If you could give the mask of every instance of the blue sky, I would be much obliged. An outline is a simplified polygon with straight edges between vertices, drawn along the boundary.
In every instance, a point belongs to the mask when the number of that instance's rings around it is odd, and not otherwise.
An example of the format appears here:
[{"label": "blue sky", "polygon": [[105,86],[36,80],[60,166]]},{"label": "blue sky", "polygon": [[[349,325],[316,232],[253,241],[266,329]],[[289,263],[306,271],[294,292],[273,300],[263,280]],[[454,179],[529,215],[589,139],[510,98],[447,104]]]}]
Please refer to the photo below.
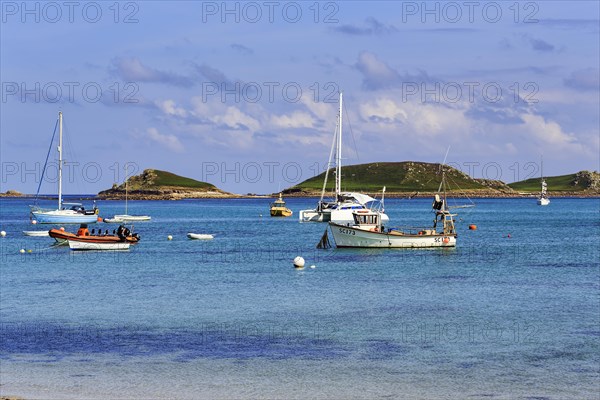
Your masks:
[{"label": "blue sky", "polygon": [[[539,175],[540,157],[544,157],[545,176],[600,169],[599,8],[598,1],[472,2],[362,2],[196,2],[192,1],[72,2],[28,2],[2,1],[0,66],[2,86],[0,125],[2,170],[1,190],[14,189],[34,194],[59,110],[64,112],[66,128],[67,193],[95,193],[123,180],[123,165],[131,163],[130,173],[154,167],[208,182],[235,193],[271,193],[310,177],[325,167],[336,122],[338,90],[344,91],[344,164],[405,160],[441,162],[449,145],[448,163],[476,177],[498,178],[508,182]],[[53,193],[52,175],[41,191]]]}]

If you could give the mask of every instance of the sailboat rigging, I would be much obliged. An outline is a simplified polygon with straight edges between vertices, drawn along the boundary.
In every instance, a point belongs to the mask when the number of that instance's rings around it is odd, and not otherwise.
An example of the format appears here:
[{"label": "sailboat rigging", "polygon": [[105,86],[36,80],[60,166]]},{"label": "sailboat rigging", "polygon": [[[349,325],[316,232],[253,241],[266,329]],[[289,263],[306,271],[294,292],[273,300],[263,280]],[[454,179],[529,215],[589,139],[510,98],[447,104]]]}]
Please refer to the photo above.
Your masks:
[{"label": "sailboat rigging", "polygon": [[[81,203],[69,203],[63,202],[62,185],[64,159],[63,161],[63,113],[59,112],[57,124],[59,133],[59,141],[57,149],[58,153],[58,208],[54,210],[44,209],[40,208],[37,203],[39,192],[44,176],[50,151],[48,153],[42,174],[42,178],[38,187],[34,204],[30,206],[30,210],[31,220],[39,223],[60,224],[66,224],[75,223],[79,224],[86,223],[95,223],[97,220],[97,215],[99,211],[95,204],[91,210],[86,210]],[[52,137],[50,148],[51,150],[56,130],[55,126],[55,131]]]}]

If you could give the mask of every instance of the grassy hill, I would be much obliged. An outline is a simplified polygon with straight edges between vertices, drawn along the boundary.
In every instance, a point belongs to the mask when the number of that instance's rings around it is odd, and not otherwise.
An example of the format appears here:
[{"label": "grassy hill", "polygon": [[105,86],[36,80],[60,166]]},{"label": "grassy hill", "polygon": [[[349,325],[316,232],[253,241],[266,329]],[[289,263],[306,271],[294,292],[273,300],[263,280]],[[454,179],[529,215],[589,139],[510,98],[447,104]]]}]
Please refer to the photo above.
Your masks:
[{"label": "grassy hill", "polygon": [[[138,181],[148,187],[182,187],[198,189],[216,189],[216,187],[210,183],[199,181],[189,178],[180,176],[166,171],[156,170],[145,170]],[[134,183],[134,178],[138,177],[132,177],[129,184],[130,188]],[[154,177],[148,176],[154,173]]]},{"label": "grassy hill", "polygon": [[[342,189],[346,191],[357,191],[374,193],[382,190],[385,185],[388,192],[432,192],[437,191],[441,180],[440,164],[408,161],[406,162],[386,162],[352,165],[342,167]],[[450,189],[474,190],[506,187],[501,183],[474,179],[456,169],[446,166],[445,169]],[[302,191],[320,191],[323,185],[325,172],[288,189],[283,192],[292,193]],[[327,190],[333,190],[335,183],[335,176],[334,171],[330,170],[328,179]]]},{"label": "grassy hill", "polygon": [[[210,197],[225,197],[232,195],[222,191],[210,183],[204,182],[181,176],[165,171],[150,169],[145,169],[142,174],[130,177],[127,182],[127,190],[130,199],[168,199]],[[126,189],[125,182],[120,185],[114,184],[112,188],[107,190],[102,191],[98,194],[100,198],[113,199],[119,199],[124,198]]]},{"label": "grassy hill", "polygon": [[[577,173],[545,178],[549,191],[554,192],[558,192],[562,191],[569,192],[596,190],[600,189],[600,174],[596,172],[585,171],[581,171]],[[532,178],[529,179],[509,184],[510,187],[517,191],[526,192],[539,192],[541,189],[541,178]]]}]

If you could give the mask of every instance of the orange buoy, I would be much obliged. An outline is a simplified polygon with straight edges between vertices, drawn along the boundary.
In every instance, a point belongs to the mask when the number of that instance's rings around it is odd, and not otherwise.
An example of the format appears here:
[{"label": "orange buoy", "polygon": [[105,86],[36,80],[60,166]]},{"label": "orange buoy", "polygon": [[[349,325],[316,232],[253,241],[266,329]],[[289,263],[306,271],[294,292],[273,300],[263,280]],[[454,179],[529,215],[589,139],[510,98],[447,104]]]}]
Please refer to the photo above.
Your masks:
[{"label": "orange buoy", "polygon": [[469,225],[469,230],[476,230],[477,228],[478,227],[474,224],[470,224],[472,225]]},{"label": "orange buoy", "polygon": [[448,242],[449,244],[450,239],[447,237],[446,236],[443,240],[443,243],[447,244]]},{"label": "orange buoy", "polygon": [[97,220],[97,222],[103,222],[103,218],[102,217],[98,217]]}]

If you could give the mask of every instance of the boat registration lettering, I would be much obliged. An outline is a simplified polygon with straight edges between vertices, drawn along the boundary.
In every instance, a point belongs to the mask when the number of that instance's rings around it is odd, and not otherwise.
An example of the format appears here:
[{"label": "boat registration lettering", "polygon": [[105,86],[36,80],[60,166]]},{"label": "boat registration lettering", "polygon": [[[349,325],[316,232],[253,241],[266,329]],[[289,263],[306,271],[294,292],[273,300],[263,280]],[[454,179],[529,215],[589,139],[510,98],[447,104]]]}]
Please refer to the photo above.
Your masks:
[{"label": "boat registration lettering", "polygon": [[350,229],[340,228],[339,227],[339,232],[343,234],[351,235],[355,235],[355,231]]}]

